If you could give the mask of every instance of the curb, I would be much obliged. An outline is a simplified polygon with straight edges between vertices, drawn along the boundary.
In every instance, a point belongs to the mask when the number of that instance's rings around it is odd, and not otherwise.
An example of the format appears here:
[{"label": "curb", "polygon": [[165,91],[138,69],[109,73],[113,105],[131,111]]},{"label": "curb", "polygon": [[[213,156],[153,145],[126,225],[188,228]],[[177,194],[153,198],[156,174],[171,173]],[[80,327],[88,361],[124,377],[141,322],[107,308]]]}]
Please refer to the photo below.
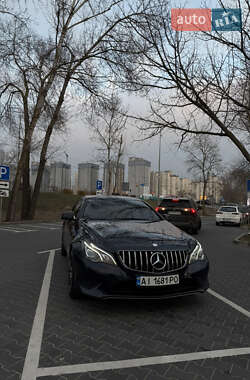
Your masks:
[{"label": "curb", "polygon": [[247,232],[243,233],[233,240],[234,243],[239,244],[239,243],[249,245],[250,247],[250,240],[249,242],[245,241],[241,241],[241,238],[245,236],[250,235],[250,232]]}]

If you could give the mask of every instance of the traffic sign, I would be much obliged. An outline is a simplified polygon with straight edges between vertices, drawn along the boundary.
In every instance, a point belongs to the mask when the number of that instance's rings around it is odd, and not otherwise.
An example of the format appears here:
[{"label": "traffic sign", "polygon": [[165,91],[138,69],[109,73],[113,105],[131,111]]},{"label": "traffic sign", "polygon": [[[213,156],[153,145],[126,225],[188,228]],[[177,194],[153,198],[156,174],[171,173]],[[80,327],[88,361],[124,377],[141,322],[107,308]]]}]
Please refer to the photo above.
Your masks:
[{"label": "traffic sign", "polygon": [[1,165],[0,168],[0,180],[5,181],[9,181],[10,172],[10,168],[7,166]]},{"label": "traffic sign", "polygon": [[9,190],[4,190],[0,189],[0,197],[9,197]]},{"label": "traffic sign", "polygon": [[9,182],[7,181],[1,181],[0,179],[0,190],[5,189],[9,189]]},{"label": "traffic sign", "polygon": [[97,180],[96,183],[96,190],[102,190],[102,181],[101,180]]}]

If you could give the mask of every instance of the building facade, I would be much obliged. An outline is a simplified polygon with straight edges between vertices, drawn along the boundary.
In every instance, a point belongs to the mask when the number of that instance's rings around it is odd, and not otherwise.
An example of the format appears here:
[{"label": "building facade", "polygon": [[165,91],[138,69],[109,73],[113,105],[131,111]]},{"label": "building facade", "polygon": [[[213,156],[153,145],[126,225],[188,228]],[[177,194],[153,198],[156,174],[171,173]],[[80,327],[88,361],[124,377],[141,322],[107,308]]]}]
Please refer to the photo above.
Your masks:
[{"label": "building facade", "polygon": [[71,189],[71,165],[63,162],[55,162],[51,164],[50,169],[50,191],[62,191],[66,189]]},{"label": "building facade", "polygon": [[93,163],[89,163],[88,162],[84,163],[79,163],[78,165],[77,186],[77,191],[81,191],[85,192],[89,194],[97,192],[96,191],[96,182],[98,178],[99,172],[99,165]]},{"label": "building facade", "polygon": [[140,195],[149,194],[150,188],[150,174],[151,162],[143,159],[144,158],[130,157],[128,163],[128,179],[130,190],[130,194],[139,197]]}]

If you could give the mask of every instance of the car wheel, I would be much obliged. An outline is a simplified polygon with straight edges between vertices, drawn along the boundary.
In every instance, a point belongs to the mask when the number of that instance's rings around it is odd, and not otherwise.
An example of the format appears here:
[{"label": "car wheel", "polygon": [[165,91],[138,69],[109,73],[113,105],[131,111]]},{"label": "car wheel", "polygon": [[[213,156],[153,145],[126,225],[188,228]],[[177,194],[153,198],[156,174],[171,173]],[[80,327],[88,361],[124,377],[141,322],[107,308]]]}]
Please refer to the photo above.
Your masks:
[{"label": "car wheel", "polygon": [[216,222],[216,225],[219,226],[221,224],[218,222]]},{"label": "car wheel", "polygon": [[81,295],[80,289],[78,284],[77,281],[76,274],[73,268],[72,261],[71,257],[70,256],[69,261],[68,277],[69,287],[69,296],[73,299],[79,299]]},{"label": "car wheel", "polygon": [[61,255],[63,256],[67,256],[67,252],[65,248],[63,239],[64,233],[64,226],[63,224],[62,230],[61,245]]},{"label": "car wheel", "polygon": [[67,256],[67,252],[64,246],[63,240],[62,238],[61,247],[61,255],[63,256]]},{"label": "car wheel", "polygon": [[193,229],[192,232],[192,234],[196,235],[197,233],[198,235],[199,229]]}]

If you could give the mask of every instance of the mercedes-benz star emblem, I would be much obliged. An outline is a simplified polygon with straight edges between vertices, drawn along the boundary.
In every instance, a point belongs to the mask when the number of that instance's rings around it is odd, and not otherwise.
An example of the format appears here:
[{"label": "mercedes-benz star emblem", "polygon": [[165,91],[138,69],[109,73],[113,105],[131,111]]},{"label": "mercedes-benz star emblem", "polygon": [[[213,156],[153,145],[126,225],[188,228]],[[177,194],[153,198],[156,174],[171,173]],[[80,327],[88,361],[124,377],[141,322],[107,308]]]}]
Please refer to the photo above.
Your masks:
[{"label": "mercedes-benz star emblem", "polygon": [[154,269],[158,271],[160,271],[164,269],[166,264],[166,259],[163,253],[161,252],[157,252],[153,253],[150,259],[150,262]]}]

